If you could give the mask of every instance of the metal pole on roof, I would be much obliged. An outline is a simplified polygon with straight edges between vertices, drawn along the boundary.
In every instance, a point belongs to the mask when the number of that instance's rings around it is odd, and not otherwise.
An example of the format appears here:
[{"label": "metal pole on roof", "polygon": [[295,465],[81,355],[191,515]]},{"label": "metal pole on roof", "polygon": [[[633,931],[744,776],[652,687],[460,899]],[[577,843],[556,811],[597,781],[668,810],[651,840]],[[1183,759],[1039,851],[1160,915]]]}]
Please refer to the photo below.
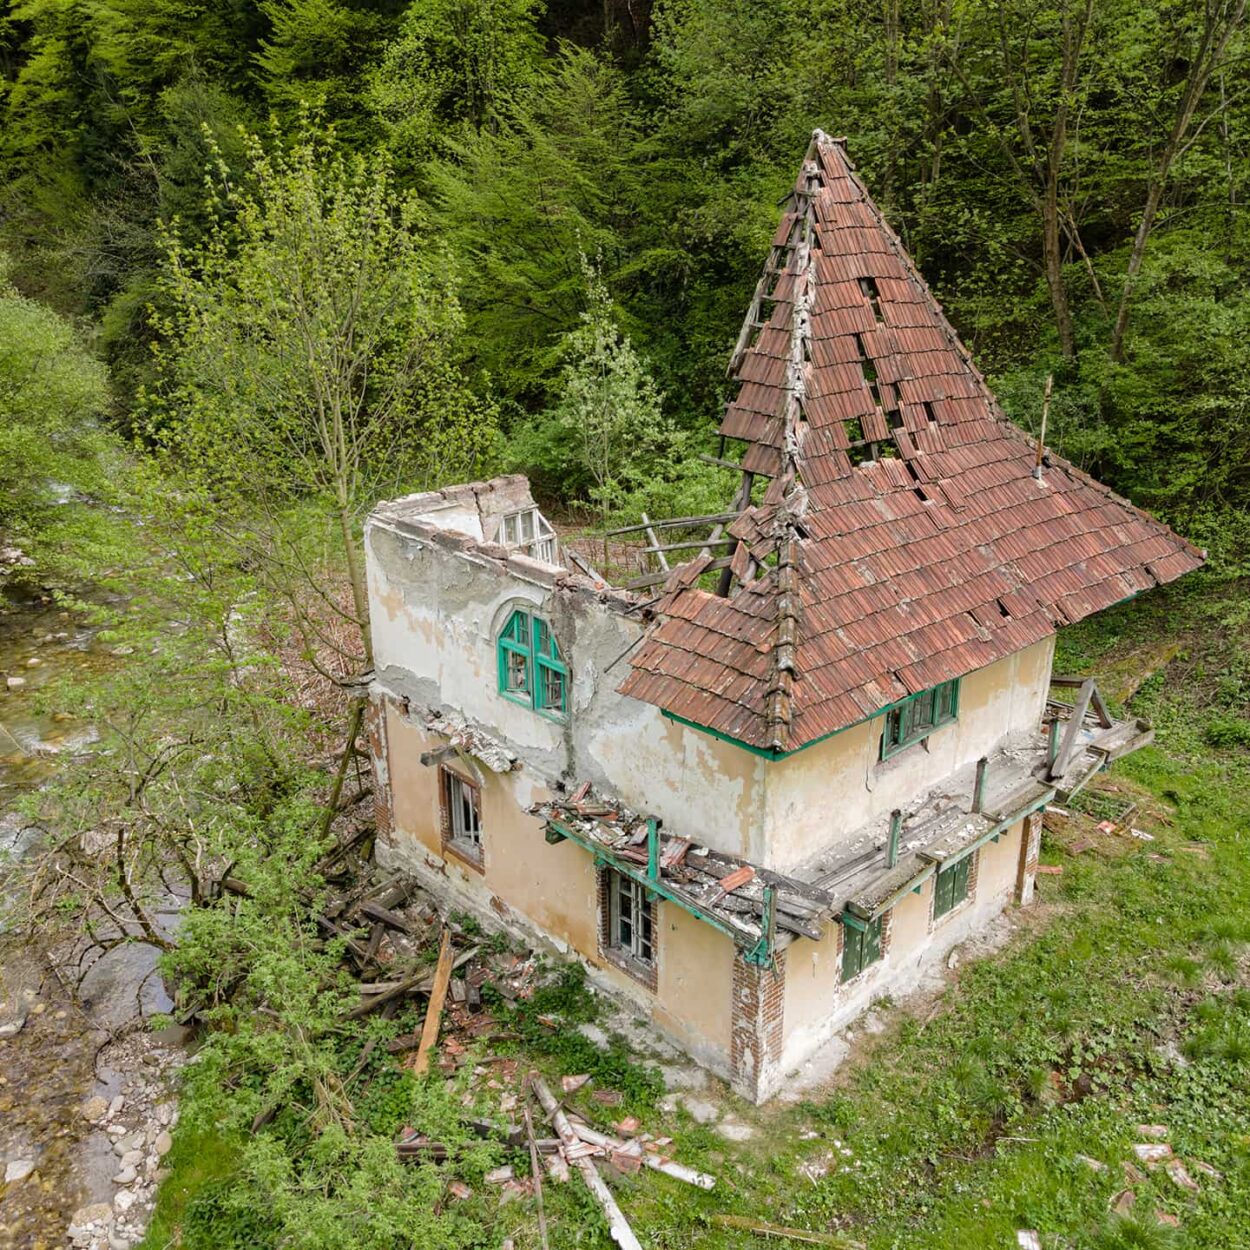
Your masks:
[{"label": "metal pole on roof", "polygon": [[1046,429],[1053,388],[1053,373],[1047,376],[1044,390],[1043,403],[1039,435],[1037,443],[1037,454],[1033,476],[1039,483],[1043,481],[1042,471],[1045,448]]},{"label": "metal pole on roof", "polygon": [[659,880],[659,821],[654,817],[647,817],[647,874],[649,880],[654,881]]},{"label": "metal pole on roof", "polygon": [[897,864],[903,814],[901,809],[894,809],[891,814],[889,837],[887,849],[887,868],[893,868]]}]

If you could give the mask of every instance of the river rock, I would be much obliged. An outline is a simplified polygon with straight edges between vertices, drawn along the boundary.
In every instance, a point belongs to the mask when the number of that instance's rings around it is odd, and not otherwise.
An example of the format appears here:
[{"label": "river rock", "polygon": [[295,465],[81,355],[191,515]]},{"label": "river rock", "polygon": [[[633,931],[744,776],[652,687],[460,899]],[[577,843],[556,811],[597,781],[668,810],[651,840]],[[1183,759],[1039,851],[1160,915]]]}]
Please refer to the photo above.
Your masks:
[{"label": "river rock", "polygon": [[132,1191],[126,1190],[121,1190],[114,1196],[113,1203],[114,1209],[121,1213],[125,1213],[132,1207],[136,1200],[136,1196]]},{"label": "river rock", "polygon": [[136,1181],[138,1173],[135,1165],[125,1165],[116,1175],[112,1177],[112,1183],[124,1186],[132,1184]]},{"label": "river rock", "polygon": [[15,1183],[24,1180],[35,1171],[35,1161],[28,1159],[20,1159],[8,1162],[5,1169],[4,1180],[6,1185]]},{"label": "river rock", "polygon": [[7,676],[5,680],[5,685],[8,690],[15,690],[22,689],[27,684],[25,678],[18,676]]},{"label": "river rock", "polygon": [[38,657],[32,656],[25,661],[26,667],[31,668],[37,667],[42,664],[42,660]]},{"label": "river rock", "polygon": [[19,1014],[17,1017],[9,1020],[0,1025],[0,1039],[11,1037],[19,1033],[25,1025],[26,1019],[25,1014]]},{"label": "river rock", "polygon": [[143,1150],[139,1149],[135,1149],[126,1152],[121,1158],[122,1167],[136,1167],[143,1162],[144,1156]]},{"label": "river rock", "polygon": [[144,1135],[140,1132],[134,1132],[116,1142],[113,1149],[120,1157],[133,1150],[141,1149],[144,1142]]},{"label": "river rock", "polygon": [[90,1122],[95,1123],[102,1119],[108,1112],[109,1105],[103,1097],[93,1096],[85,1101],[82,1105],[81,1112],[84,1118]]},{"label": "river rock", "polygon": [[108,1242],[109,1250],[129,1250],[133,1243],[130,1237],[112,1230],[108,1235]]},{"label": "river rock", "polygon": [[172,1138],[168,1131],[163,1130],[157,1136],[154,1143],[154,1149],[158,1157],[162,1157],[169,1152],[172,1146]]},{"label": "river rock", "polygon": [[92,1233],[95,1225],[106,1223],[112,1217],[113,1209],[110,1203],[96,1203],[81,1207],[72,1216],[68,1232],[71,1238],[75,1238]]},{"label": "river rock", "polygon": [[108,1115],[115,1116],[119,1114],[125,1105],[125,1099],[123,1095],[117,1094],[112,1100],[108,1108]]}]

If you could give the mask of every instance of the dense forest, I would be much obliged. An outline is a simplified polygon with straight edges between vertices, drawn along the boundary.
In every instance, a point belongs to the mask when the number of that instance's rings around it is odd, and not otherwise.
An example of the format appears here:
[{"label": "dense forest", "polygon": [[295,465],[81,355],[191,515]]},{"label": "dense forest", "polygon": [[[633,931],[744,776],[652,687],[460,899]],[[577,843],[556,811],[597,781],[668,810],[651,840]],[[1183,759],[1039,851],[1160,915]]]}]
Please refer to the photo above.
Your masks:
[{"label": "dense forest", "polygon": [[[692,453],[707,446],[724,396],[724,363],[812,128],[847,136],[852,157],[1015,419],[1035,429],[1045,375],[1056,374],[1052,440],[1072,458],[1234,561],[1244,543],[1247,491],[1244,235],[1249,112],[1242,4],[1074,2],[756,4],[672,0],[654,7],[608,1],[601,7],[511,0],[391,2],[280,0],[222,5],[23,0],[0,17],[0,232],[13,286],[86,326],[111,378],[106,415],[116,430],[150,436],[176,297],[169,284],[171,234],[194,259],[236,210],[225,191],[247,193],[259,176],[251,139],[350,155],[409,215],[411,263],[440,288],[438,364],[420,370],[413,418],[439,427],[447,406],[500,434],[476,439],[472,452],[531,473],[549,498],[583,499],[605,484],[580,455],[561,404],[571,367],[589,368],[586,316],[596,313],[598,349],[635,399],[645,455],[624,457],[609,473],[613,490],[653,502],[724,492]],[[429,373],[442,371],[432,407]]]},{"label": "dense forest", "polygon": [[[738,479],[713,459],[729,355],[814,128],[839,137],[1013,420],[1035,434],[1052,378],[1046,443],[1210,551],[1206,570],[1061,637],[1064,664],[1116,672],[1115,704],[1157,719],[1160,745],[1126,767],[1142,852],[1068,859],[1054,929],[969,979],[979,988],[942,1015],[900,1024],[872,1065],[820,1102],[779,1112],[742,1151],[688,1118],[675,1130],[685,1157],[724,1175],[714,1200],[627,1190],[631,1215],[654,1247],[764,1245],[708,1225],[714,1204],[878,1246],[1003,1246],[1022,1227],[1061,1229],[1046,1246],[1232,1246],[1250,1211],[1250,1017],[1245,828],[1250,672],[1244,580],[1250,565],[1250,61],[1244,0],[549,0],[0,0],[0,614],[38,600],[88,623],[103,662],[38,691],[47,713],[91,726],[100,740],[20,799],[46,840],[20,867],[0,928],[63,950],[148,945],[202,1039],[148,1246],[390,1250],[540,1244],[528,1205],[484,1201],[482,1177],[511,1154],[471,1137],[459,1117],[466,1081],[421,1081],[396,1065],[385,1046],[420,1017],[343,1021],[360,994],[317,927],[339,838],[368,796],[361,679],[372,668],[360,526],[379,498],[505,471],[526,472],[552,518],[588,530],[656,515],[721,511]],[[493,1001],[510,1056],[617,1089],[623,1113],[655,1115],[662,1082],[619,1043],[591,1046],[593,999],[567,970],[525,1002]],[[1133,1124],[1167,1114],[1224,1179],[1185,1209],[1189,1242],[1164,1221],[1110,1220],[1113,1180],[1072,1161],[1129,1147]],[[454,1152],[477,1197],[450,1203],[438,1169],[398,1162],[392,1140],[413,1125]],[[567,1187],[548,1194],[552,1246],[609,1245],[596,1209]],[[16,647],[0,705],[0,731],[41,661]],[[812,1177],[804,1151],[833,1135],[856,1166]],[[183,906],[175,933],[161,919],[172,889]],[[1156,1175],[1164,1214],[1184,1201]],[[1182,1064],[1152,1059],[1166,1033]]]}]

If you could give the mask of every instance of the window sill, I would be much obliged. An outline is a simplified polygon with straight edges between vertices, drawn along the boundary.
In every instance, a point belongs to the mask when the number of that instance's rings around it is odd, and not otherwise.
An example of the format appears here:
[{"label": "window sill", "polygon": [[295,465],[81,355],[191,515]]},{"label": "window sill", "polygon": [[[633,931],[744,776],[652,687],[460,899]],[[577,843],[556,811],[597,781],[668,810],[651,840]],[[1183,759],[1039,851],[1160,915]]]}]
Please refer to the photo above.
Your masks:
[{"label": "window sill", "polygon": [[930,928],[932,930],[944,924],[951,918],[960,914],[975,902],[975,893],[970,892],[966,897],[947,911],[938,916],[932,916]]},{"label": "window sill", "polygon": [[652,992],[656,991],[658,980],[657,967],[655,962],[647,963],[637,959],[618,948],[601,946],[600,952],[605,961],[626,974]]},{"label": "window sill", "polygon": [[480,874],[484,874],[484,855],[481,847],[452,840],[444,840],[443,845],[444,853],[462,863]]}]

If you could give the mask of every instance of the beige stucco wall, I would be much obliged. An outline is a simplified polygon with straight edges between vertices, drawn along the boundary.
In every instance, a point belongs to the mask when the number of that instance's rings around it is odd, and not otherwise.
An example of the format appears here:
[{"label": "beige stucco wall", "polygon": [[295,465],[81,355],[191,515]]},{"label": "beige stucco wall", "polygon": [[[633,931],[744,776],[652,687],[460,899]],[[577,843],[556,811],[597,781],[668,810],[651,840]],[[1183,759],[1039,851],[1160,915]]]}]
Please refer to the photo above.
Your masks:
[{"label": "beige stucco wall", "polygon": [[842,833],[850,833],[896,808],[908,809],[919,796],[946,777],[994,750],[1009,734],[1040,725],[1048,689],[1054,642],[1052,637],[961,679],[958,719],[886,761],[879,759],[884,717],[876,717],[771,765],[767,775],[764,820],[768,832],[769,866],[784,872],[807,862]]},{"label": "beige stucco wall", "polygon": [[657,983],[654,995],[600,954],[597,875],[592,855],[574,842],[546,843],[542,822],[524,810],[546,792],[522,770],[498,775],[479,765],[471,771],[460,758],[447,763],[480,785],[483,840],[481,872],[442,846],[438,765],[421,765],[419,756],[442,745],[444,740],[412,722],[397,706],[387,705],[386,724],[392,804],[392,834],[378,854],[388,865],[408,867],[457,904],[489,921],[583,959],[608,988],[635,1001],[653,1024],[716,1072],[728,1072],[733,945],[728,938],[670,903],[658,903],[655,916]]},{"label": "beige stucco wall", "polygon": [[981,929],[1010,903],[1024,823],[1019,822],[994,841],[977,850],[976,889],[969,899],[935,922],[932,918],[934,877],[926,879],[919,894],[908,892],[892,909],[888,950],[884,957],[847,984],[840,983],[839,930],[833,923],[819,943],[801,939],[787,949],[783,1057],[778,1071],[790,1072],[836,1032],[847,1025],[876,998],[913,989],[924,970],[945,958],[953,947]]}]

